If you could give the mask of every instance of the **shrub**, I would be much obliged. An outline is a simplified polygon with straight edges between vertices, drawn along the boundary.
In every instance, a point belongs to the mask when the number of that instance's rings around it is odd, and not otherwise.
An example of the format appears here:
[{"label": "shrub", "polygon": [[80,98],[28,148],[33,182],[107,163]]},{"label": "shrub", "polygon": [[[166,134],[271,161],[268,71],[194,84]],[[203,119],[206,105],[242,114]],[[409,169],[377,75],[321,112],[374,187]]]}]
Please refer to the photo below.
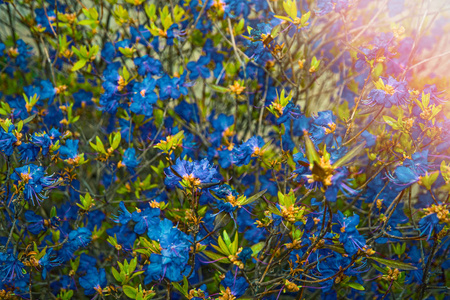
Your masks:
[{"label": "shrub", "polygon": [[445,66],[449,36],[445,1],[289,0],[218,0],[146,1],[142,0],[48,1],[1,0],[0,61],[0,149],[1,153],[0,294],[2,299],[287,299],[340,298],[401,299],[448,298],[449,274],[450,171],[448,90],[449,74]]}]

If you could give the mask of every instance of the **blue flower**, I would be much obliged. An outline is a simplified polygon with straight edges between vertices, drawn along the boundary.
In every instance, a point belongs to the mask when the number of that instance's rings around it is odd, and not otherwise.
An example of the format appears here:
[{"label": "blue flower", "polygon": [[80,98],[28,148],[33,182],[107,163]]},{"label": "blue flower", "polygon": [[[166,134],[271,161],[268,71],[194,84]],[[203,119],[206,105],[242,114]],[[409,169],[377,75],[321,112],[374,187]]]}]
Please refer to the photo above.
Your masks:
[{"label": "blue flower", "polygon": [[366,130],[361,134],[361,135],[364,139],[368,148],[372,147],[376,144],[376,140],[378,138],[374,135],[370,133]]},{"label": "blue flower", "polygon": [[284,123],[289,120],[296,119],[298,119],[302,114],[300,110],[300,107],[296,105],[291,101],[289,101],[287,105],[283,108],[283,112],[281,116],[277,119],[277,125]]},{"label": "blue flower", "polygon": [[389,13],[389,17],[393,17],[403,12],[404,10],[404,0],[389,0],[388,5]]},{"label": "blue flower", "polygon": [[220,114],[214,119],[211,117],[214,115],[211,115],[210,120],[211,123],[213,128],[214,128],[214,132],[211,134],[210,139],[213,146],[213,147],[217,148],[221,146],[222,137],[226,137],[232,134],[231,130],[229,130],[229,127],[233,125],[234,121],[234,116],[228,116],[224,114]]},{"label": "blue flower", "polygon": [[39,204],[43,199],[47,199],[43,192],[55,182],[51,176],[45,176],[44,167],[39,167],[33,164],[29,164],[19,168],[16,168],[14,172],[11,176],[11,179],[16,183],[14,184],[23,186],[24,196],[25,200],[31,200],[33,204],[36,200]]},{"label": "blue flower", "polygon": [[24,215],[26,220],[31,225],[28,225],[28,229],[31,233],[36,235],[45,230],[44,222],[44,218],[42,216],[36,215],[33,211],[27,210]]},{"label": "blue flower", "polygon": [[175,107],[175,111],[180,117],[188,122],[192,121],[199,122],[200,118],[199,117],[198,107],[196,103],[189,103],[184,100],[183,100]]},{"label": "blue flower", "polygon": [[175,186],[182,187],[181,182],[182,180],[186,180],[189,183],[194,186],[199,186],[202,184],[206,184],[215,183],[219,182],[219,174],[215,168],[211,165],[209,163],[207,159],[204,159],[200,161],[195,161],[191,162],[186,160],[177,159],[176,164],[170,167],[165,169],[166,177],[164,183],[169,187],[173,187]]},{"label": "blue flower", "polygon": [[69,245],[73,251],[77,250],[82,247],[85,247],[91,242],[92,238],[92,233],[87,228],[83,227],[76,230],[71,231],[68,237],[69,242],[68,240]]},{"label": "blue flower", "polygon": [[17,141],[17,140],[16,136],[12,133],[12,129],[13,131],[15,126],[11,125],[8,130],[8,132],[7,132],[2,128],[0,128],[0,151],[2,151],[5,155],[10,156],[12,155],[14,150],[14,146]]},{"label": "blue flower", "polygon": [[116,236],[118,244],[122,246],[124,250],[132,250],[133,248],[134,243],[137,237],[136,233],[128,228],[127,226],[116,226],[114,227],[106,230],[107,234],[111,236]]},{"label": "blue flower", "polygon": [[363,248],[366,244],[365,238],[360,235],[356,227],[359,223],[360,219],[359,215],[355,214],[354,216],[348,217],[344,216],[341,211],[338,211],[338,214],[333,215],[333,221],[338,223],[332,227],[334,232],[340,234],[339,241],[344,244],[344,248],[348,254],[352,255],[358,252],[358,250]]},{"label": "blue flower", "polygon": [[191,244],[187,235],[175,228],[170,220],[165,219],[159,223],[159,227],[150,229],[148,234],[151,239],[159,241],[161,249],[161,255],[155,254],[151,254],[150,259],[150,264],[145,272],[145,285],[154,280],[159,280],[163,278],[167,278],[171,281],[180,281],[189,271],[189,267],[187,264],[189,257],[189,253]]},{"label": "blue flower", "polygon": [[0,253],[0,272],[1,270],[0,280],[3,282],[13,282],[18,280],[24,276],[23,269],[24,271],[24,264],[18,259],[16,255],[12,254],[9,250],[7,253]]},{"label": "blue flower", "polygon": [[171,78],[166,74],[158,80],[157,84],[159,88],[159,97],[162,101],[170,98],[174,99],[178,99],[182,95],[187,95],[188,91],[184,82],[186,75],[187,74],[183,74],[180,78],[176,77]]},{"label": "blue flower", "polygon": [[148,231],[152,231],[154,227],[158,225],[160,221],[159,216],[161,211],[157,208],[148,208],[146,209],[142,211],[139,209],[136,211],[132,213],[132,220],[137,223],[136,224],[134,228],[134,232],[140,235]]},{"label": "blue flower", "polygon": [[133,43],[139,42],[140,43],[143,45],[148,45],[148,41],[151,37],[151,34],[149,30],[143,25],[139,25],[137,29],[136,28],[131,26],[130,29],[130,33],[132,37],[131,39]]},{"label": "blue flower", "polygon": [[102,110],[112,113],[116,111],[119,106],[121,98],[120,92],[124,89],[124,83],[123,78],[119,75],[118,70],[121,65],[119,62],[108,64],[103,73],[103,77],[104,81],[102,85],[104,92],[100,97],[99,103]]},{"label": "blue flower", "polygon": [[22,143],[18,148],[19,153],[21,156],[20,155],[20,160],[27,162],[36,160],[38,153],[39,155],[40,148],[31,143]]},{"label": "blue flower", "polygon": [[57,93],[57,90],[52,84],[49,80],[43,80],[39,83],[41,83],[41,88],[39,100],[42,100],[49,99],[49,104],[51,104],[53,102],[54,98]]},{"label": "blue flower", "polygon": [[333,112],[329,110],[323,111],[318,112],[318,115],[313,117],[313,120],[309,131],[312,140],[316,145],[322,142],[325,137],[329,134],[335,133],[336,125],[335,121],[336,117],[333,114]]},{"label": "blue flower", "polygon": [[[224,184],[219,186],[214,187],[207,191],[210,193],[205,193],[201,196],[208,198],[208,202],[215,202],[215,205],[219,212],[225,212],[229,214],[233,218],[234,218],[232,213],[238,208],[236,200],[239,198],[239,194],[227,184]],[[212,195],[210,194],[214,194],[214,198]]]},{"label": "blue flower", "polygon": [[251,259],[253,252],[251,248],[247,247],[246,247],[244,248],[243,248],[241,252],[240,252],[238,256],[241,261],[245,264],[249,258],[250,259]]},{"label": "blue flower", "polygon": [[201,56],[197,62],[190,62],[187,64],[187,68],[190,72],[189,79],[194,80],[198,78],[200,76],[205,79],[209,78],[211,74],[210,75],[210,71],[206,66],[210,61],[210,56],[208,55],[206,56]]},{"label": "blue flower", "polygon": [[376,84],[378,88],[371,91],[368,96],[368,99],[363,101],[366,104],[372,106],[377,104],[382,105],[388,108],[392,106],[397,106],[405,104],[409,101],[409,93],[407,87],[407,82],[403,81],[398,81],[392,77],[387,78],[389,79],[383,78]]},{"label": "blue flower", "polygon": [[225,277],[221,282],[221,284],[225,287],[226,291],[224,292],[230,296],[232,295],[237,298],[238,298],[244,295],[246,291],[249,286],[247,282],[244,277],[239,276],[239,277],[234,276],[231,272],[232,271],[228,271],[225,276]]},{"label": "blue flower", "polygon": [[46,230],[46,227],[55,227],[59,226],[59,218],[57,217],[53,217],[49,220],[45,220],[43,217],[36,214],[32,211],[29,210],[25,212],[24,216],[26,220],[26,222],[30,223],[27,228],[33,234],[37,235],[42,231]]},{"label": "blue flower", "polygon": [[92,295],[97,293],[102,294],[102,290],[106,287],[107,283],[106,278],[106,273],[104,269],[102,267],[99,271],[94,267],[89,270],[85,276],[80,278],[79,281],[80,285],[85,289],[84,294],[87,295]]},{"label": "blue flower", "polygon": [[88,92],[82,89],[81,89],[77,92],[72,94],[72,95],[74,99],[74,104],[73,109],[84,108],[89,105],[91,105],[93,104],[92,97],[93,99],[93,94],[92,92]]},{"label": "blue flower", "polygon": [[128,211],[123,202],[121,201],[119,204],[119,216],[112,215],[114,216],[112,218],[114,222],[119,223],[123,225],[127,224],[131,219],[132,218],[132,214]]},{"label": "blue flower", "polygon": [[232,153],[233,151],[233,161],[236,166],[240,166],[247,165],[252,159],[261,155],[261,149],[265,144],[263,139],[259,136],[254,136],[247,141],[238,146],[234,147]]},{"label": "blue flower", "polygon": [[392,182],[398,185],[403,186],[408,186],[420,180],[420,176],[414,168],[412,168],[404,166],[397,166],[395,170],[395,178],[394,175],[388,173],[387,176],[391,181]]},{"label": "blue flower", "polygon": [[319,0],[317,4],[317,8],[315,11],[317,16],[322,16],[331,12],[334,10],[337,12],[347,9],[349,5],[349,1],[347,0]]},{"label": "blue flower", "polygon": [[419,222],[419,228],[422,235],[427,235],[427,240],[429,240],[430,239],[432,234],[437,234],[443,229],[444,225],[445,224],[439,224],[439,218],[438,218],[436,213],[433,213],[422,218]]},{"label": "blue flower", "polygon": [[130,109],[133,112],[137,114],[141,114],[147,117],[151,117],[153,114],[153,104],[157,102],[158,97],[154,91],[156,85],[156,81],[150,77],[146,77],[143,81],[134,85],[133,90],[134,95],[131,102]]},{"label": "blue flower", "polygon": [[39,260],[39,264],[42,268],[42,277],[45,281],[47,274],[47,272],[52,268],[61,265],[62,261],[61,259],[54,255],[52,255],[53,248],[51,248],[47,250],[45,255]]},{"label": "blue flower", "polygon": [[34,145],[38,145],[42,150],[42,155],[45,156],[48,154],[49,150],[52,145],[53,144],[52,139],[47,133],[43,132],[44,133],[34,133],[30,140]]},{"label": "blue flower", "polygon": [[134,174],[134,169],[138,166],[141,161],[141,160],[136,157],[136,150],[133,148],[127,148],[129,149],[125,150],[122,161],[121,160],[118,164],[118,167],[126,167],[130,173]]},{"label": "blue flower", "polygon": [[62,146],[59,148],[59,152],[60,158],[64,160],[69,159],[76,159],[78,156],[78,148],[79,140],[66,140],[66,142],[64,146]]},{"label": "blue flower", "polygon": [[138,70],[138,74],[142,76],[149,74],[158,76],[162,76],[164,74],[163,71],[163,67],[160,61],[151,57],[148,56],[148,55],[144,55],[146,56],[139,57],[134,60],[134,64],[137,66]]}]

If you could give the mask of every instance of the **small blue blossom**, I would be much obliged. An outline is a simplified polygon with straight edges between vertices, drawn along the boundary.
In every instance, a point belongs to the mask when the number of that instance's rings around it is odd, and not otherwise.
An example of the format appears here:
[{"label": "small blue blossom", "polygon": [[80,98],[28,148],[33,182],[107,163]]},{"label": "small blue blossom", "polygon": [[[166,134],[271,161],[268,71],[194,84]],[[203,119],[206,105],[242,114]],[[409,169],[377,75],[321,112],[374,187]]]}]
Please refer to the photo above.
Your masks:
[{"label": "small blue blossom", "polygon": [[419,222],[419,228],[422,235],[427,235],[427,240],[429,240],[433,234],[437,234],[443,229],[444,225],[445,224],[439,224],[439,218],[438,218],[436,213],[432,213],[422,218]]},{"label": "small blue blossom", "polygon": [[43,167],[39,167],[33,164],[29,164],[19,168],[16,168],[11,176],[11,178],[17,186],[23,186],[24,198],[34,204],[35,200],[38,204],[44,199],[48,199],[44,192],[47,188],[51,187],[55,180],[50,176],[46,176],[45,172]]},{"label": "small blue blossom", "polygon": [[106,275],[105,269],[102,268],[98,270],[95,268],[91,268],[86,274],[85,276],[80,278],[79,282],[81,286],[84,290],[84,294],[87,295],[92,295],[97,293],[102,294],[103,287],[104,288],[105,288],[107,284]]},{"label": "small blue blossom", "polygon": [[254,158],[261,154],[261,149],[265,144],[263,139],[259,136],[254,136],[247,141],[238,146],[233,147],[233,161],[236,166],[246,165]]},{"label": "small blue blossom", "polygon": [[176,164],[170,167],[165,169],[166,178],[164,182],[168,187],[172,187],[176,186],[181,187],[181,182],[183,179],[186,180],[194,186],[199,186],[202,184],[206,184],[215,183],[219,182],[219,175],[216,169],[209,163],[207,159],[204,159],[200,161],[195,161],[191,162],[185,160],[177,159]]},{"label": "small blue blossom", "polygon": [[141,160],[136,157],[136,150],[133,148],[127,148],[129,149],[125,150],[122,161],[121,160],[118,164],[118,167],[126,167],[130,173],[134,174],[134,169],[138,166],[141,161]]},{"label": "small blue blossom", "polygon": [[362,101],[366,104],[372,106],[377,104],[382,105],[388,108],[392,106],[397,106],[402,105],[408,103],[409,99],[409,92],[407,88],[407,82],[402,81],[398,81],[392,77],[387,78],[381,78],[384,84],[382,88],[374,89],[369,93],[367,100]]},{"label": "small blue blossom", "polygon": [[190,72],[189,78],[192,80],[196,80],[200,76],[205,79],[209,78],[211,76],[210,71],[206,66],[210,61],[210,57],[208,56],[201,56],[197,62],[190,62],[187,64],[187,68]]}]

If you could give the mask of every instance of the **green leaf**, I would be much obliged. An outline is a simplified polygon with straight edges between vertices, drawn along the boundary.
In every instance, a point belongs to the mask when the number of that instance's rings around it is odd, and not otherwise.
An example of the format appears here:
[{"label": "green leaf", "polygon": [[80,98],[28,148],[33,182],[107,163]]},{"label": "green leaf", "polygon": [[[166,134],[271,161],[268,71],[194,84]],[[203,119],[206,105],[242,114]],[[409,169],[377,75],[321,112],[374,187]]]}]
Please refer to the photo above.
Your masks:
[{"label": "green leaf", "polygon": [[[123,80],[124,78],[125,82],[128,82],[129,77],[130,79],[130,74],[126,67],[124,66],[122,70]],[[119,50],[123,53],[120,49],[124,49],[123,48],[119,48]]]},{"label": "green leaf", "polygon": [[36,116],[36,114],[34,114],[32,115],[24,120],[23,119],[23,124],[26,124],[32,121]]},{"label": "green leaf", "polygon": [[438,172],[440,171],[436,171],[430,174],[429,175],[427,171],[424,177],[423,175],[420,182],[422,186],[423,186],[428,190],[432,189],[431,188],[431,185],[436,181],[440,173]]},{"label": "green leaf", "polygon": [[227,257],[211,251],[206,250],[202,252],[204,254],[215,261],[217,261],[223,263],[230,263],[230,261]]},{"label": "green leaf", "polygon": [[106,151],[104,147],[103,143],[99,137],[97,136],[96,135],[96,140],[97,150],[102,153],[105,154],[106,154]]},{"label": "green leaf", "polygon": [[273,28],[270,34],[273,38],[276,38],[281,30],[281,26],[278,25],[274,27]]},{"label": "green leaf", "polygon": [[180,284],[176,282],[172,282],[173,285],[175,289],[176,289],[186,297],[190,296],[188,294]]},{"label": "green leaf", "polygon": [[375,257],[369,257],[367,258],[375,261],[379,263],[387,266],[391,268],[395,268],[403,270],[417,270],[417,268],[409,264],[398,261],[391,260]]},{"label": "green leaf", "polygon": [[386,274],[387,272],[387,271],[376,264],[375,263],[371,263],[372,267],[378,271],[383,274]]},{"label": "green leaf", "polygon": [[96,23],[96,20],[84,19],[86,20],[83,20],[79,22],[78,21],[78,25],[91,25]]},{"label": "green leaf", "polygon": [[256,256],[263,248],[265,244],[265,242],[260,242],[256,244],[255,244],[250,247],[253,252],[252,256]]},{"label": "green leaf", "polygon": [[222,93],[226,93],[229,92],[229,89],[221,86],[210,84],[212,85],[209,85],[214,91]]},{"label": "green leaf", "polygon": [[362,143],[361,143],[355,147],[351,148],[347,153],[332,165],[333,168],[335,169],[342,166],[346,163],[348,162],[360,153],[364,148],[366,143],[364,142]]},{"label": "green leaf", "polygon": [[238,231],[236,231],[235,237],[232,244],[231,245],[232,254],[236,254],[238,250],[239,245],[238,236]]},{"label": "green leaf", "polygon": [[56,216],[57,214],[56,208],[57,207],[53,206],[50,213],[50,218],[52,218]]},{"label": "green leaf", "polygon": [[292,19],[296,19],[297,17],[297,8],[296,1],[294,0],[285,0],[283,3],[283,7],[285,11]]},{"label": "green leaf", "polygon": [[347,285],[352,288],[357,290],[362,291],[366,289],[360,284],[356,282],[350,282],[352,283],[348,283]]},{"label": "green leaf", "polygon": [[231,218],[229,214],[225,212],[221,212],[215,217],[214,224],[214,231],[216,230],[224,227],[230,222]]},{"label": "green leaf", "polygon": [[301,22],[302,26],[306,25],[306,24],[310,17],[311,13],[311,11],[308,11],[308,12],[302,15],[301,18]]},{"label": "green leaf", "polygon": [[306,156],[311,165],[312,164],[315,162],[319,162],[320,160],[319,155],[316,149],[314,144],[310,138],[307,134],[304,135],[305,139],[305,144]]},{"label": "green leaf", "polygon": [[231,254],[227,245],[222,238],[222,237],[219,236],[218,240],[218,244],[221,250],[224,254],[228,256],[228,255],[232,255]]},{"label": "green leaf", "polygon": [[284,21],[292,22],[292,20],[290,18],[278,15],[275,15],[273,16],[279,19],[286,20]]},{"label": "green leaf", "polygon": [[134,259],[130,261],[129,268],[129,273],[133,273],[136,268],[137,264],[137,258],[134,258]]},{"label": "green leaf", "polygon": [[232,243],[230,238],[227,232],[226,231],[225,229],[223,232],[223,237],[224,237],[223,239],[225,243],[228,248],[228,249],[232,249],[230,247]]},{"label": "green leaf", "polygon": [[387,116],[383,116],[384,121],[395,130],[399,128],[397,120],[396,120],[391,117]]},{"label": "green leaf", "polygon": [[20,121],[16,124],[16,130],[19,132],[21,132],[24,124],[22,120]]},{"label": "green leaf", "polygon": [[133,273],[134,274],[130,277],[131,279],[135,277],[136,276],[138,276],[144,273],[144,271],[140,271]]},{"label": "green leaf", "polygon": [[269,203],[267,203],[267,209],[272,213],[279,216],[282,216],[282,214],[278,209],[277,207]]},{"label": "green leaf", "polygon": [[235,28],[236,32],[236,33],[240,34],[244,27],[245,23],[245,21],[243,17],[236,26]]},{"label": "green leaf", "polygon": [[119,146],[121,139],[121,134],[122,133],[118,132],[114,135],[113,141],[111,145],[111,146],[113,149],[117,149],[118,145]]},{"label": "green leaf", "polygon": [[265,194],[267,190],[267,189],[264,190],[259,192],[255,194],[248,198],[243,198],[245,199],[241,201],[240,200],[239,205],[246,205],[251,203],[255,201]]},{"label": "green leaf", "polygon": [[183,276],[183,287],[187,292],[189,285],[189,284],[188,280],[186,276]]},{"label": "green leaf", "polygon": [[95,7],[93,7],[89,9],[90,17],[92,19],[97,20],[99,15]]},{"label": "green leaf", "polygon": [[70,70],[73,72],[78,70],[82,68],[86,65],[87,61],[82,59],[80,60],[74,64],[73,68]]},{"label": "green leaf", "polygon": [[123,291],[125,294],[127,296],[133,299],[135,299],[137,294],[137,290],[138,291],[136,288],[126,285],[124,286],[123,287]]},{"label": "green leaf", "polygon": [[118,282],[122,282],[122,278],[119,272],[113,267],[111,267],[111,271],[114,277]]},{"label": "green leaf", "polygon": [[345,254],[346,253],[344,248],[340,246],[336,245],[334,245],[324,244],[324,247],[329,249],[333,251],[341,254]]}]

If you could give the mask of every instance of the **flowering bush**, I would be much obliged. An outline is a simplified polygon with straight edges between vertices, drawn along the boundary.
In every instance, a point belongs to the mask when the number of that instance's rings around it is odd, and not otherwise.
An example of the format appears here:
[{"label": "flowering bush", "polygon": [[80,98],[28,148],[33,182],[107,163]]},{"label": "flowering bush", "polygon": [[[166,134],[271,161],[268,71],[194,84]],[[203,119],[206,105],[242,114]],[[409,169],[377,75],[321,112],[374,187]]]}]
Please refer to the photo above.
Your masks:
[{"label": "flowering bush", "polygon": [[359,0],[134,0],[56,1],[2,0],[1,11],[0,50],[0,149],[1,153],[0,198],[0,299],[315,299],[448,299],[450,282],[450,108],[447,104],[450,73],[446,70],[449,23],[447,1]]}]

